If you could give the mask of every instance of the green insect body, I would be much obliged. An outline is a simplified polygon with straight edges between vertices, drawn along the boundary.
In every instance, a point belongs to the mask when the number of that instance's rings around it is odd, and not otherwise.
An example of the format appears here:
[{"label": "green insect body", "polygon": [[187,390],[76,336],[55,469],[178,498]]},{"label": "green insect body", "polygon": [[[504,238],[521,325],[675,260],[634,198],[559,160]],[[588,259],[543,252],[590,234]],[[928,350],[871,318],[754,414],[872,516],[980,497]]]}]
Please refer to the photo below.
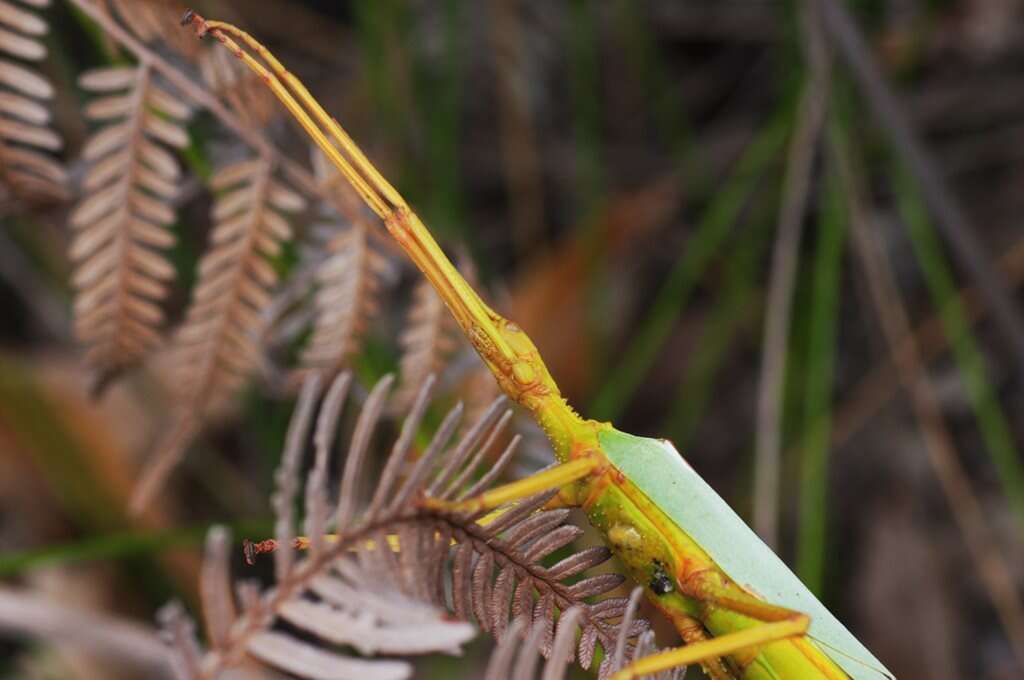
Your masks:
[{"label": "green insect body", "polygon": [[[613,678],[631,678],[699,661],[716,680],[734,678],[804,680],[885,680],[894,677],[806,588],[667,442],[626,435],[608,424],[583,419],[569,407],[530,338],[518,326],[490,309],[457,271],[415,213],[304,86],[255,39],[231,24],[205,20],[193,14],[188,19],[200,35],[213,35],[262,78],[369,207],[382,219],[390,234],[432,284],[506,395],[529,411],[548,436],[560,465],[457,503],[425,498],[424,504],[451,511],[486,510],[553,488],[560,488],[559,501],[582,507],[635,581],[645,587],[649,599],[673,622],[687,646],[635,661]],[[261,63],[232,40],[238,38],[268,65]]]},{"label": "green insect body", "polygon": [[715,636],[761,625],[761,621],[695,597],[706,581],[716,581],[723,590],[753,597],[810,616],[810,639],[794,639],[771,642],[752,654],[734,655],[732,664],[742,679],[851,677],[855,680],[881,680],[894,677],[820,602],[687,463],[668,442],[628,435],[606,426],[598,434],[601,450],[610,465],[604,476],[624,476],[610,484],[600,478],[580,481],[585,510],[594,526],[604,533],[607,541],[636,581],[646,586],[649,599],[673,620],[685,615],[699,620]]}]

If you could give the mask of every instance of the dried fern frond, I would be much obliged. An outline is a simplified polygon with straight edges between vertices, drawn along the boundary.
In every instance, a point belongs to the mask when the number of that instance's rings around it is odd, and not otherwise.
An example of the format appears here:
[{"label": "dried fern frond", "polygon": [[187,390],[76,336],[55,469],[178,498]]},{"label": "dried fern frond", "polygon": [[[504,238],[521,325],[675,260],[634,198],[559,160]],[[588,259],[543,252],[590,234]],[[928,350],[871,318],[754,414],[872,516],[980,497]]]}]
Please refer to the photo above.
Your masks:
[{"label": "dried fern frond", "polygon": [[[395,680],[411,676],[411,665],[401,660],[363,660],[341,650],[348,647],[361,655],[413,655],[439,652],[459,654],[461,645],[476,635],[473,625],[454,621],[441,609],[413,596],[393,579],[395,572],[369,571],[350,550],[363,544],[373,531],[365,526],[328,549],[318,540],[307,559],[297,562],[289,549],[276,552],[276,586],[262,593],[251,582],[238,585],[239,602],[235,601],[228,566],[229,536],[222,528],[210,531],[200,587],[209,651],[202,652],[179,608],[168,610],[164,621],[177,654],[182,678],[216,677],[248,655],[278,669],[306,678],[377,680]],[[276,509],[278,541],[287,546],[293,534],[292,506],[299,487],[298,471],[318,397],[319,379],[313,378],[304,385],[289,431],[273,503]],[[326,469],[334,422],[345,400],[350,377],[343,374],[328,393],[317,428],[317,461],[307,489],[308,521],[318,525],[320,537],[327,520]],[[369,399],[360,422],[363,436],[374,426],[387,381]],[[367,439],[357,434],[354,444],[363,451],[353,451],[346,468],[350,480],[359,476],[352,466],[365,454]]]},{"label": "dried fern frond", "polygon": [[370,322],[380,309],[379,297],[382,286],[382,275],[391,270],[391,265],[385,257],[373,248],[366,225],[354,223],[350,228],[335,234],[325,246],[327,255],[317,268],[316,274],[315,313],[313,331],[308,343],[302,352],[300,361],[305,370],[311,370],[332,377],[345,368],[350,357],[358,351]]},{"label": "dried fern frond", "polygon": [[[534,680],[538,677],[535,671],[541,654],[540,643],[545,631],[541,627],[535,627],[531,630],[527,619],[520,617],[513,621],[509,628],[509,633],[497,645],[488,664],[484,680]],[[653,631],[647,631],[640,635],[631,647],[627,635],[635,608],[643,591],[639,587],[634,590],[630,599],[630,606],[619,629],[614,652],[606,657],[602,667],[602,676],[619,670],[626,664],[656,652]],[[577,621],[582,614],[582,609],[574,607],[561,616],[548,661],[539,676],[540,680],[564,680],[571,660]],[[681,668],[652,675],[641,676],[650,680],[684,680],[687,669]],[[627,656],[626,649],[632,649]]]},{"label": "dried fern frond", "polygon": [[[483,680],[535,680],[535,672],[541,653],[539,646],[544,632],[543,627],[536,627],[530,631],[527,619],[521,616],[512,622],[507,633],[496,647],[489,662]],[[580,608],[575,607],[568,610],[561,616],[548,661],[541,676],[542,680],[564,680],[572,658],[577,622],[583,612]]]},{"label": "dried fern frond", "polygon": [[358,198],[336,169],[326,159],[318,148],[312,151],[312,164],[319,194],[324,199],[322,209],[330,221],[322,226],[324,244],[313,253],[315,271],[314,280],[316,291],[313,301],[312,334],[300,357],[300,368],[291,378],[295,387],[312,371],[330,379],[347,366],[349,360],[360,348],[367,329],[380,310],[380,297],[385,281],[395,268],[383,253],[373,225]]},{"label": "dried fern frond", "polygon": [[[401,383],[394,405],[400,410],[407,407],[428,375],[445,375],[445,382],[470,405],[470,421],[476,414],[473,409],[487,404],[500,394],[493,377],[461,332],[453,318],[430,283],[422,279],[416,286],[404,329],[398,340],[401,348],[400,367]],[[467,251],[458,253],[458,269],[474,289],[480,290],[476,267]],[[472,374],[481,373],[485,375],[474,378]]]},{"label": "dried fern frond", "polygon": [[[571,628],[582,631],[571,655],[589,667],[597,644],[612,650],[629,603],[625,597],[587,603],[623,583],[619,574],[601,574],[566,583],[611,557],[604,545],[585,549],[546,567],[542,561],[571,543],[583,530],[567,522],[568,510],[541,511],[553,491],[514,505],[491,524],[480,524],[480,516],[439,512],[425,508],[420,501],[426,494],[439,498],[462,498],[485,490],[511,461],[519,438],[513,439],[492,467],[477,476],[512,415],[499,399],[454,445],[449,444],[460,422],[462,406],[450,410],[426,448],[414,459],[413,447],[435,380],[428,377],[418,393],[377,482],[365,497],[360,495],[370,444],[386,404],[393,379],[386,377],[369,392],[354,430],[334,503],[327,487],[337,424],[352,378],[342,372],[324,398],[316,424],[314,464],[305,485],[305,539],[295,539],[294,501],[300,487],[298,476],[320,388],[315,377],[305,383],[289,430],[274,498],[277,521],[276,539],[248,546],[247,555],[274,551],[277,588],[261,595],[249,594],[241,615],[237,614],[226,583],[223,557],[207,563],[211,585],[202,588],[209,640],[213,640],[218,668],[239,657],[244,649],[259,656],[266,632],[279,619],[328,641],[339,641],[326,621],[313,621],[322,608],[344,607],[356,591],[370,593],[381,612],[386,608],[395,619],[412,616],[407,598],[452,610],[459,619],[476,621],[480,627],[503,638],[513,618],[523,616],[540,631],[537,646],[547,656],[554,648],[554,630],[563,613],[577,606]],[[280,664],[279,646],[309,643],[292,640],[287,644],[275,633],[265,655]],[[645,623],[626,620],[628,640],[646,629]],[[290,547],[297,544],[309,549],[305,559],[298,559]],[[403,597],[377,586],[383,582],[391,584]],[[345,637],[345,645],[370,644]],[[333,526],[337,533],[328,541],[324,533]],[[337,612],[338,626],[348,616]]]},{"label": "dried fern frond", "polygon": [[85,72],[79,81],[82,88],[97,95],[84,110],[87,118],[101,126],[90,138],[81,152],[88,165],[83,181],[84,196],[70,216],[69,223],[76,232],[70,247],[70,259],[77,264],[72,280],[75,290],[75,329],[77,337],[89,347],[86,359],[103,380],[132,365],[162,340],[160,329],[165,317],[159,303],[167,296],[175,271],[163,252],[176,241],[169,227],[177,220],[173,202],[178,192],[181,172],[173,151],[190,143],[185,127],[191,111],[179,98],[156,81],[152,70],[147,64],[136,67],[110,67]]},{"label": "dried fern frond", "polygon": [[210,49],[204,51],[199,58],[200,71],[207,86],[221,97],[228,105],[245,123],[254,128],[261,128],[279,112],[279,105],[271,90],[249,69],[227,51],[220,49]]},{"label": "dried fern frond", "polygon": [[404,329],[398,338],[401,351],[399,370],[401,378],[400,386],[394,401],[396,409],[401,410],[407,408],[428,376],[440,373],[449,359],[460,346],[461,338],[458,327],[451,315],[429,281],[423,279],[416,285]]},{"label": "dried fern frond", "polygon": [[0,181],[6,190],[18,198],[32,202],[44,202],[67,199],[66,174],[62,165],[50,155],[63,147],[62,139],[49,126],[52,114],[47,103],[54,97],[54,89],[48,81],[25,63],[38,62],[46,57],[47,50],[41,39],[50,31],[47,22],[36,13],[22,7],[42,8],[48,6],[48,0],[0,0],[0,53],[13,58],[0,57]]},{"label": "dried fern frond", "polygon": [[461,401],[467,405],[466,416],[466,422],[475,422],[482,414],[482,409],[502,394],[501,390],[490,369],[486,366],[475,352],[469,351],[466,358],[471,365],[466,375],[459,380],[456,391]]},{"label": "dried fern frond", "polygon": [[174,340],[172,364],[176,391],[174,423],[165,439],[160,443],[137,488],[132,506],[141,509],[158,489],[202,425],[231,413],[238,392],[251,377],[263,352],[259,340],[263,310],[271,301],[271,290],[279,278],[269,259],[280,254],[282,243],[291,237],[291,229],[283,214],[303,209],[305,199],[275,179],[273,163],[260,157],[235,163],[218,171],[210,182],[213,189],[222,192],[214,203],[211,245],[200,261],[198,278],[184,322]]},{"label": "dried fern frond", "polygon": [[98,8],[110,17],[116,16],[142,41],[150,43],[158,41],[169,46],[183,56],[194,59],[200,54],[201,47],[196,40],[182,33],[178,20],[186,9],[186,5],[176,0],[96,0]]},{"label": "dried fern frond", "polygon": [[169,677],[173,658],[154,630],[138,623],[79,608],[37,592],[0,585],[0,632],[37,638],[52,643],[70,643],[85,649],[128,663],[146,673],[145,677]]},{"label": "dried fern frond", "polygon": [[[339,647],[350,648],[361,656],[395,655],[408,656],[434,653],[461,654],[461,645],[476,636],[476,629],[468,623],[453,621],[444,610],[405,595],[386,576],[366,571],[354,558],[344,557],[306,582],[306,577],[297,565],[296,572],[278,580],[276,588],[242,603],[241,617],[233,620],[227,615],[215,622],[207,615],[207,634],[218,633],[201,667],[229,665],[228,655],[244,641],[244,651],[268,665],[307,678],[399,679],[411,676],[411,665],[401,660],[370,660],[339,651]],[[227,573],[218,569],[217,581],[210,581],[210,572],[204,573],[204,612],[216,607],[234,609]],[[228,544],[226,532],[211,531],[207,561],[225,562]],[[288,623],[292,631],[272,626],[276,622]],[[210,592],[219,592],[214,601],[209,596]]]}]

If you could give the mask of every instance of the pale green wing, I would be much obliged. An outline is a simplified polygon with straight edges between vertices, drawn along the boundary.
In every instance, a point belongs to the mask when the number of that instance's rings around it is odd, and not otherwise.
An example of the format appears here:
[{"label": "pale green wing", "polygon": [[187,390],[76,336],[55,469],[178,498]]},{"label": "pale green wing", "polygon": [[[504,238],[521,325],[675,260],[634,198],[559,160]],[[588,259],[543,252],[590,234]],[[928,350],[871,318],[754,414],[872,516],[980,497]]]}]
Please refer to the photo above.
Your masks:
[{"label": "pale green wing", "polygon": [[600,432],[600,443],[613,464],[620,470],[686,533],[696,541],[731,579],[768,602],[807,614],[811,618],[810,635],[830,658],[855,680],[883,680],[895,677],[828,610],[728,505],[688,464],[669,442],[633,436],[614,430]]}]

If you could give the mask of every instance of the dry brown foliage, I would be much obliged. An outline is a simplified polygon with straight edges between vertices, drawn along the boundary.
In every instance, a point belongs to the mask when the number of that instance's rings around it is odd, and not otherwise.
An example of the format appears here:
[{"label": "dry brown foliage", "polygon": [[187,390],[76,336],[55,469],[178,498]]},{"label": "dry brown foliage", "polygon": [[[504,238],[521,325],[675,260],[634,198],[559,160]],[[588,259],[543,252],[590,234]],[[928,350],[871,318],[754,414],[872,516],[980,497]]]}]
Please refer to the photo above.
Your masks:
[{"label": "dry brown foliage", "polygon": [[[403,678],[411,671],[406,662],[358,660],[335,650],[339,644],[366,654],[416,654],[454,650],[475,633],[473,627],[450,620],[447,610],[500,638],[512,638],[526,621],[532,628],[531,649],[556,658],[555,668],[576,656],[583,667],[591,666],[596,645],[631,654],[647,623],[635,619],[636,599],[613,597],[590,602],[622,584],[624,576],[606,573],[578,579],[585,571],[610,559],[605,546],[582,549],[546,567],[541,561],[578,538],[583,530],[567,522],[568,510],[541,510],[553,491],[509,506],[494,522],[482,521],[484,514],[450,513],[426,509],[419,501],[425,496],[457,500],[487,489],[512,459],[519,439],[513,439],[494,466],[479,471],[511,417],[500,399],[456,443],[450,443],[462,416],[461,404],[449,412],[424,450],[416,452],[414,444],[435,380],[429,377],[420,388],[376,484],[365,485],[364,471],[393,381],[388,375],[367,395],[351,437],[336,495],[328,487],[331,452],[335,450],[338,420],[350,392],[351,374],[341,373],[323,397],[315,423],[313,468],[305,481],[303,530],[309,538],[296,539],[295,501],[303,485],[299,477],[321,393],[318,375],[305,381],[288,433],[273,502],[277,519],[276,539],[247,547],[249,555],[273,550],[277,584],[264,592],[251,583],[240,583],[236,600],[228,569],[229,537],[221,528],[210,533],[201,589],[208,650],[201,649],[179,607],[169,609],[165,620],[183,678],[212,677],[251,656],[282,670],[310,678]],[[297,541],[309,550],[302,559],[290,548]]]},{"label": "dry brown foliage", "polygon": [[262,324],[261,312],[271,303],[271,292],[279,277],[269,259],[279,254],[282,242],[291,238],[291,227],[282,213],[302,210],[306,200],[274,178],[274,165],[263,157],[233,163],[217,172],[211,181],[211,189],[220,192],[212,211],[213,226],[209,249],[199,262],[199,276],[185,320],[174,338],[172,368],[176,390],[174,424],[147,467],[133,504],[136,508],[145,506],[188,447],[194,434],[207,423],[231,412],[238,390],[248,381],[261,359],[262,349],[258,341]]},{"label": "dry brown foliage", "polygon": [[149,64],[134,67],[109,67],[86,72],[78,81],[83,89],[97,95],[85,109],[86,118],[102,126],[92,135],[81,153],[88,165],[82,184],[84,195],[68,220],[75,233],[69,255],[77,265],[72,281],[76,289],[75,312],[75,335],[89,347],[85,360],[97,370],[101,381],[133,364],[160,342],[164,313],[159,303],[167,297],[176,271],[163,253],[176,239],[170,228],[177,218],[173,202],[178,193],[182,172],[172,150],[186,147],[190,141],[184,127],[191,113],[190,108],[158,81]]},{"label": "dry brown foliage", "polygon": [[0,4],[0,115],[0,185],[13,198],[34,202],[66,199],[66,173],[62,164],[51,155],[63,147],[61,137],[49,127],[52,116],[49,106],[54,96],[54,88],[33,66],[47,57],[47,50],[42,41],[49,31],[49,25],[40,15],[30,9],[47,7],[49,0],[2,0]]}]

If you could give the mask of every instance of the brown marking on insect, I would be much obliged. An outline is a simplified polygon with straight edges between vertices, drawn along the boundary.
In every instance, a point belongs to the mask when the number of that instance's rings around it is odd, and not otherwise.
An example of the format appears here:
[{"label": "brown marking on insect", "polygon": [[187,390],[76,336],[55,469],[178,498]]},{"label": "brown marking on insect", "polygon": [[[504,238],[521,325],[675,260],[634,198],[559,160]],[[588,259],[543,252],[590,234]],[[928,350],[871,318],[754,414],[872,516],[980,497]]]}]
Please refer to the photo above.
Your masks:
[{"label": "brown marking on insect", "polygon": [[409,209],[403,206],[398,206],[391,211],[384,220],[389,232],[397,236],[401,234],[407,237],[412,231],[409,225]]},{"label": "brown marking on insect", "polygon": [[681,593],[696,600],[701,601],[706,600],[704,596],[707,590],[707,577],[711,574],[718,574],[712,567],[702,565],[698,566],[691,564],[687,559],[679,565],[675,577]]},{"label": "brown marking on insect", "polygon": [[706,639],[706,635],[703,624],[697,620],[691,617],[676,616],[676,629],[685,643],[690,644]]},{"label": "brown marking on insect", "polygon": [[[709,636],[702,622],[688,615],[673,612],[668,615],[673,623],[674,628],[678,631],[684,643],[688,645],[708,640]],[[737,677],[737,673],[727,664],[725,659],[718,657],[704,660],[702,664],[714,678],[732,678]]]},{"label": "brown marking on insect", "polygon": [[495,346],[485,331],[479,326],[474,324],[467,331],[468,338],[471,344],[477,352],[493,361],[497,361]]},{"label": "brown marking on insect", "polygon": [[609,472],[613,467],[607,464],[605,464],[594,470],[592,478],[593,480],[589,485],[589,493],[580,506],[583,511],[588,512],[600,499],[606,490],[612,482],[611,476]]}]

